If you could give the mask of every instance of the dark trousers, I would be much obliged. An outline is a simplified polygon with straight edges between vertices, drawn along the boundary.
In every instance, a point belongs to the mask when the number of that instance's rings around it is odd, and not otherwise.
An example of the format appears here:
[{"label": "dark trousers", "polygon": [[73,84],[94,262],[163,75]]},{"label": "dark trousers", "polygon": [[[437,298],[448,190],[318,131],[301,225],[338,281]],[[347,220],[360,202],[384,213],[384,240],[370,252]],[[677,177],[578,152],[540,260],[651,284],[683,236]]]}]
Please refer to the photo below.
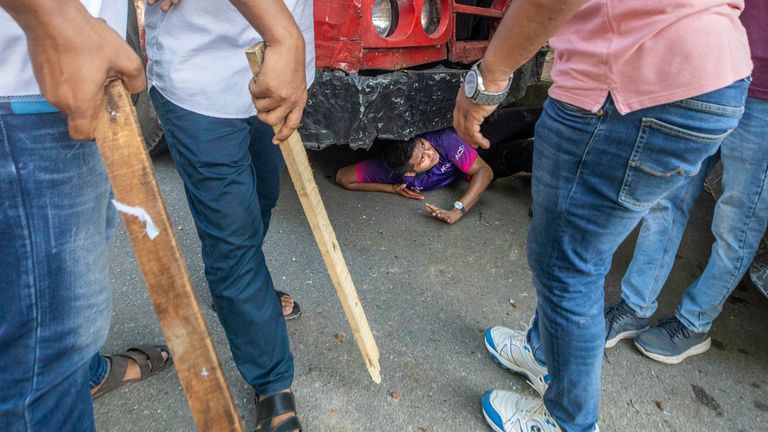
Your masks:
[{"label": "dark trousers", "polygon": [[235,361],[242,376],[260,394],[268,394],[290,388],[293,378],[293,359],[290,349],[286,326],[262,249],[263,240],[268,228],[271,212],[278,198],[283,161],[278,147],[272,144],[273,130],[256,118],[228,119],[209,117],[186,110],[174,104],[152,87],[150,94],[157,113],[164,127],[167,144],[184,184],[188,202],[201,242],[205,273],[215,306],[228,338]]}]

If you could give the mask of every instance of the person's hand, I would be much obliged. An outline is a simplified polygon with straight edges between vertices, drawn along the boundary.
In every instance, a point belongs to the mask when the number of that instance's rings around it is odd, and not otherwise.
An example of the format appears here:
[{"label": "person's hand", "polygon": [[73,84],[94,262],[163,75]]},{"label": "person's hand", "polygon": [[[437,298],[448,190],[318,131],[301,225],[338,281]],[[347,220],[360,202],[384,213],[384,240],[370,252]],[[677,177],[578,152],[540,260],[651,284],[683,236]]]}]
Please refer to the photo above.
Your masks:
[{"label": "person's hand", "polygon": [[424,199],[424,196],[421,194],[408,188],[406,184],[402,182],[402,184],[392,184],[393,193],[400,195],[407,198],[414,199]]},{"label": "person's hand", "polygon": [[177,5],[181,3],[181,0],[147,0],[147,5],[151,6],[155,5],[158,1],[161,1],[160,7],[163,12],[168,12],[172,7]]},{"label": "person's hand", "polygon": [[[481,134],[481,125],[488,116],[495,111],[498,105],[479,105],[474,103],[466,96],[463,85],[459,89],[456,100],[455,107],[453,114],[453,123],[455,129],[463,140],[474,148],[480,147],[486,149],[490,148],[490,141]],[[485,63],[481,63],[480,67],[484,85],[486,91],[493,92],[499,92],[505,89],[510,77],[503,77],[499,79],[492,79],[483,67]]]},{"label": "person's hand", "polygon": [[280,129],[276,134],[273,141],[276,144],[285,140],[299,127],[303,110],[307,100],[304,39],[299,32],[299,39],[290,43],[275,45],[267,45],[264,57],[264,62],[259,76],[251,81],[249,87],[257,112],[258,118],[263,122],[272,126],[282,125]]},{"label": "person's hand", "polygon": [[430,203],[426,203],[425,205],[430,215],[444,222],[449,224],[453,224],[459,220],[463,215],[461,211],[455,208],[450,210],[442,209]]},{"label": "person's hand", "polygon": [[69,133],[74,140],[86,140],[94,137],[97,118],[102,107],[105,83],[112,79],[121,79],[130,93],[138,93],[146,87],[146,80],[142,61],[123,39],[102,20],[94,18],[81,7],[72,9],[62,8],[58,17],[38,26],[25,27],[32,66],[43,96],[53,105],[59,108],[68,117]]}]

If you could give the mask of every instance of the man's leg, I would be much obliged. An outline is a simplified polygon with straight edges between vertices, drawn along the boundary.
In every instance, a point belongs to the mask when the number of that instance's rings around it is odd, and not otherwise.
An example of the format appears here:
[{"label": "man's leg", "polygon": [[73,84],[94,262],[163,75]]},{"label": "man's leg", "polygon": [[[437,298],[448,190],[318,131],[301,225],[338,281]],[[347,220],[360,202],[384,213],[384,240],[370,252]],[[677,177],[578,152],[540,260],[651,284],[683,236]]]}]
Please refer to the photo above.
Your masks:
[{"label": "man's leg", "polygon": [[[528,257],[539,298],[538,309],[539,329],[551,382],[544,398],[548,410],[561,427],[568,431],[593,431],[598,418],[601,361],[604,339],[603,286],[614,252],[648,210],[669,192],[681,187],[700,170],[707,157],[715,154],[722,140],[738,123],[746,89],[746,81],[740,81],[727,88],[699,97],[697,102],[671,104],[624,115],[618,114],[610,100],[598,115],[549,99],[545,105],[545,112],[537,125],[533,184],[534,218],[528,240]],[[514,398],[517,407],[526,405]]]},{"label": "man's leg", "polygon": [[204,116],[185,110],[168,101],[153,87],[151,94],[156,109],[165,128],[167,141],[172,155],[184,183],[189,205],[201,240],[207,279],[218,314],[225,329],[237,366],[245,380],[261,395],[274,393],[291,387],[293,376],[293,358],[290,352],[287,331],[262,250],[265,226],[260,205],[256,174],[250,149],[252,139],[251,122],[247,119],[221,119]]},{"label": "man's leg", "polygon": [[748,97],[744,115],[738,127],[722,144],[721,155],[723,166],[723,193],[716,205],[713,218],[712,229],[715,239],[709,260],[701,276],[686,290],[676,315],[692,332],[705,333],[709,331],[714,320],[721,312],[723,304],[749,268],[768,223],[768,101]]},{"label": "man's leg", "polygon": [[110,215],[114,211],[109,203],[110,187],[95,142],[74,142],[69,138],[65,116],[58,114],[0,115],[0,221],[0,269],[0,318],[0,430],[6,432],[25,431],[94,431],[92,408],[88,385],[89,360],[105,341],[109,325],[111,298],[107,275],[107,240]]}]

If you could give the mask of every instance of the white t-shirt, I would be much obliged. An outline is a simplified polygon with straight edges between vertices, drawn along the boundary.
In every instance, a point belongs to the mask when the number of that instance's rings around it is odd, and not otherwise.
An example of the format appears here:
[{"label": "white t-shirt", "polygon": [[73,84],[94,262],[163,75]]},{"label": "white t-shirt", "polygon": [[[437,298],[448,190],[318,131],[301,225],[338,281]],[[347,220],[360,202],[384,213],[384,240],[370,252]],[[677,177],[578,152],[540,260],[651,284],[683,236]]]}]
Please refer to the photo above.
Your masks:
[{"label": "white t-shirt", "polygon": [[[153,6],[146,5],[145,21],[149,62],[147,71],[149,86],[154,87],[165,97],[176,105],[199,114],[220,118],[247,118],[256,114],[248,88],[252,76],[244,51],[253,44],[264,40],[228,0],[184,0],[165,14],[159,9],[160,1]],[[308,86],[314,79],[314,43],[313,8],[312,0],[284,0],[303,34],[306,42],[306,71]]]},{"label": "white t-shirt", "polygon": [[[28,53],[25,35],[19,25],[0,7],[0,52],[2,56],[0,63],[0,97],[14,97],[21,96],[26,97],[39,96],[40,90],[34,75]],[[127,0],[80,0],[88,12],[95,16],[105,19],[109,24],[121,37],[125,38],[126,30],[128,4]],[[56,14],[55,9],[49,13]]]}]

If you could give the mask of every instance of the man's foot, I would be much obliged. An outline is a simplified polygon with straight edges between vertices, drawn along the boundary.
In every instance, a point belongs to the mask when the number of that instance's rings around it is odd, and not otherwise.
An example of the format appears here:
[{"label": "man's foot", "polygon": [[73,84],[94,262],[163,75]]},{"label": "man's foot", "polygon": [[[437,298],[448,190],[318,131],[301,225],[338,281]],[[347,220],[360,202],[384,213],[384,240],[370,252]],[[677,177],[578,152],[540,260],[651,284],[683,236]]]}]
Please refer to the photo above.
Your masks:
[{"label": "man's foot", "polygon": [[708,333],[697,333],[690,331],[677,317],[670,317],[662,320],[656,325],[638,335],[635,341],[637,348],[645,355],[650,358],[666,364],[678,364],[688,357],[706,352],[711,347],[711,339]]},{"label": "man's foot", "polygon": [[302,428],[296,415],[295,400],[291,389],[277,393],[258,397],[256,402],[257,416],[257,423],[256,432],[301,432]]},{"label": "man's foot", "polygon": [[[301,309],[298,303],[293,298],[290,294],[277,290],[276,289],[276,294],[281,303],[282,312],[285,320],[289,320],[297,318],[301,315]],[[211,303],[211,309],[216,312],[217,311],[215,303]]]},{"label": "man's foot", "polygon": [[110,371],[103,381],[91,389],[91,394],[94,399],[126,384],[144,379],[156,374],[165,369],[174,362],[169,351],[165,346],[143,345],[129,349],[123,353],[106,356],[110,364]]},{"label": "man's foot", "polygon": [[488,328],[485,333],[485,344],[488,351],[493,360],[503,367],[511,371],[525,376],[530,384],[542,397],[546,391],[549,381],[549,376],[546,366],[540,364],[535,358],[526,338],[526,332],[515,331],[501,326]]},{"label": "man's foot", "polygon": [[606,307],[605,312],[606,339],[605,348],[610,348],[616,345],[620,341],[624,339],[634,338],[641,332],[649,328],[650,319],[638,317],[634,310],[627,305],[623,299],[619,303]]},{"label": "man's foot", "polygon": [[548,412],[541,399],[526,398],[514,392],[498,390],[490,390],[484,394],[482,401],[482,411],[488,425],[496,432],[561,432],[562,430]]}]

